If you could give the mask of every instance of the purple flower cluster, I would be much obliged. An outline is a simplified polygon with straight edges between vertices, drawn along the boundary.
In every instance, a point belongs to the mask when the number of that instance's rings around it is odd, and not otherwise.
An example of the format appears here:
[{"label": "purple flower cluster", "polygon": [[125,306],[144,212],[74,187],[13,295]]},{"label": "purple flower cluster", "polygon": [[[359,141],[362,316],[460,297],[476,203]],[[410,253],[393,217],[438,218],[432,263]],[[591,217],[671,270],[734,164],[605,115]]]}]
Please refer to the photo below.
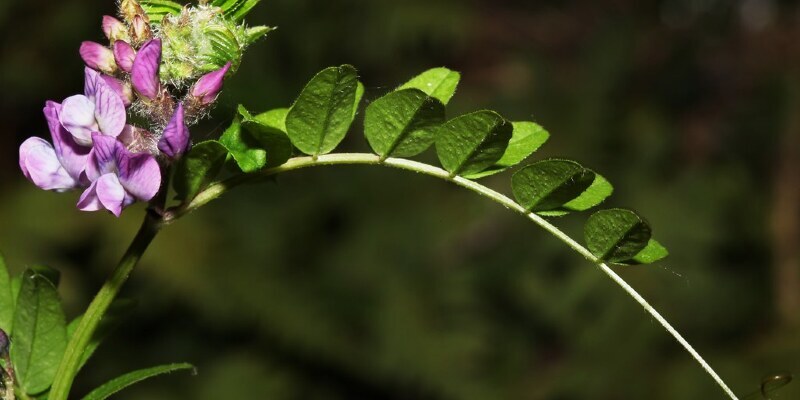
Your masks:
[{"label": "purple flower cluster", "polygon": [[[176,101],[159,78],[162,44],[160,39],[153,36],[148,17],[134,0],[122,0],[120,10],[126,24],[111,16],[104,16],[102,26],[111,46],[85,41],[78,51],[86,64],[84,93],[68,97],[60,103],[48,101],[43,109],[52,139],[52,144],[38,137],[30,137],[19,148],[19,163],[24,175],[37,186],[46,190],[62,191],[84,189],[76,207],[84,211],[108,210],[118,217],[124,208],[138,201],[149,202],[162,188],[162,166],[179,159],[191,147],[186,111],[197,112],[215,101],[230,65],[200,77],[181,101]],[[135,104],[140,114],[150,120],[154,132],[128,124],[128,114]]]}]

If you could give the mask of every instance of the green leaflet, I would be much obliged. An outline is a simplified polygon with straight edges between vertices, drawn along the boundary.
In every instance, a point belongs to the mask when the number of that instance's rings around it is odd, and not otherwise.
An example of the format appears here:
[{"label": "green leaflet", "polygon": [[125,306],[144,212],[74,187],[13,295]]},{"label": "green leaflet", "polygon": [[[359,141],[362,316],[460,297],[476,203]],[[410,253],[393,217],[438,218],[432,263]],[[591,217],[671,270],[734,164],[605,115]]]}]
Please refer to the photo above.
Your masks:
[{"label": "green leaflet", "polygon": [[537,162],[521,169],[512,176],[512,188],[514,196],[518,203],[527,210],[536,212],[553,210],[561,207],[566,203],[576,198],[589,187],[595,178],[595,174],[574,161],[566,160],[551,159]]},{"label": "green leaflet", "polygon": [[55,286],[46,277],[31,270],[26,270],[23,276],[14,317],[14,326],[10,353],[20,387],[28,394],[38,394],[48,389],[53,381],[56,370],[65,350],[67,342],[65,318]]},{"label": "green leaflet", "polygon": [[252,118],[264,125],[278,130],[286,134],[286,118],[289,112],[289,108],[279,108],[264,112]]},{"label": "green leaflet", "polygon": [[632,259],[624,263],[629,265],[638,264],[648,264],[653,263],[667,257],[669,253],[666,248],[657,241],[653,239],[650,239],[646,247],[636,254]]},{"label": "green leaflet", "polygon": [[2,254],[0,254],[0,328],[7,334],[11,334],[12,330],[14,313],[14,300],[12,296],[11,278],[4,258]]},{"label": "green leaflet", "polygon": [[238,166],[245,173],[257,171],[265,166],[267,157],[266,152],[258,141],[242,129],[241,122],[241,117],[237,114],[230,125],[218,140],[228,151]]},{"label": "green leaflet", "polygon": [[582,193],[576,198],[564,204],[561,208],[548,211],[543,211],[537,213],[543,216],[554,217],[562,216],[577,211],[585,211],[600,204],[613,193],[613,186],[602,176],[595,173],[595,178],[591,185]]},{"label": "green leaflet", "polygon": [[442,67],[428,70],[413,78],[404,84],[400,86],[397,90],[413,88],[419,89],[428,95],[439,100],[442,104],[446,105],[454,94],[460,80],[460,73]]},{"label": "green leaflet", "polygon": [[485,110],[471,113],[449,120],[436,130],[436,152],[443,167],[453,175],[469,175],[481,172],[498,161],[502,156],[512,135],[512,125],[495,112]]},{"label": "green leaflet", "polygon": [[[651,229],[645,221],[633,211],[624,209],[610,209],[599,211],[593,214],[586,223],[584,230],[587,247],[599,260],[620,264],[630,264],[635,257],[650,243]],[[645,255],[644,259],[653,256]]]},{"label": "green leaflet", "polygon": [[445,107],[441,102],[418,89],[405,89],[392,92],[376,100],[366,108],[364,122],[364,133],[372,149],[383,158],[391,156],[400,157],[407,157],[414,156],[424,151],[433,144],[435,137],[435,132],[433,128],[445,121]]},{"label": "green leaflet", "polygon": [[345,136],[353,120],[360,97],[358,93],[364,93],[359,87],[356,71],[351,65],[345,65],[338,67],[330,67],[317,74],[305,87],[293,105],[286,118],[287,133],[293,145],[305,154],[316,155],[329,153],[338,145]]},{"label": "green leaflet", "polygon": [[253,44],[262,38],[267,34],[275,28],[264,26],[256,26],[254,27],[250,27],[245,30],[245,35],[248,46]]},{"label": "green leaflet", "polygon": [[103,400],[128,387],[141,381],[160,375],[182,370],[195,370],[193,365],[186,363],[178,363],[158,366],[134,371],[120,376],[111,380],[95,389],[83,398],[83,400]]},{"label": "green leaflet", "polygon": [[260,0],[213,0],[211,4],[214,6],[220,7],[223,11],[224,15],[232,19],[237,21],[242,19],[250,12],[252,8],[260,2]]},{"label": "green leaflet", "polygon": [[[81,358],[80,367],[83,367],[106,337],[121,324],[123,319],[130,315],[136,306],[136,300],[118,299],[111,304],[94,333]],[[72,320],[66,327],[67,339],[71,338],[82,318],[82,315]]]},{"label": "green leaflet", "polygon": [[285,132],[285,122],[281,124],[281,116],[285,121],[285,117],[281,109],[264,113],[257,117],[253,117],[241,104],[238,108],[239,113],[242,117],[242,127],[257,141],[261,144],[262,148],[266,150],[266,166],[271,167],[280,165],[284,163],[292,156],[293,148],[290,140]]},{"label": "green leaflet", "polygon": [[213,140],[209,140],[193,145],[191,149],[179,162],[176,167],[173,184],[178,198],[181,200],[191,200],[210,183],[211,183],[221,170],[224,164],[228,151],[225,146],[218,142]]},{"label": "green leaflet", "polygon": [[467,176],[466,177],[470,179],[477,179],[498,173],[520,163],[544,144],[549,138],[549,133],[539,125],[532,122],[523,121],[521,122],[512,122],[513,132],[508,147],[502,157],[492,166],[485,171]]},{"label": "green leaflet", "polygon": [[152,23],[160,23],[164,17],[169,14],[180,14],[183,9],[183,5],[169,0],[140,0],[139,2]]}]

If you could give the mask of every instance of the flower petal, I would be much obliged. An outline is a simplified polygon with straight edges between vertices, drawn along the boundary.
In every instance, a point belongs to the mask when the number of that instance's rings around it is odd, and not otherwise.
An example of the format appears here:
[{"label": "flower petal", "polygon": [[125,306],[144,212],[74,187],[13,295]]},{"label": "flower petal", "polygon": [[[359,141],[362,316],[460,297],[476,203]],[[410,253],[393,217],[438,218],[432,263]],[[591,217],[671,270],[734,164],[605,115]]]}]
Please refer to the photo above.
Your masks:
[{"label": "flower petal", "polygon": [[92,142],[91,139],[91,133],[99,130],[95,116],[95,102],[83,95],[75,95],[64,100],[60,115],[60,122],[73,136],[78,144],[86,146],[90,146]]},{"label": "flower petal", "polygon": [[96,92],[96,86],[97,82],[101,75],[100,73],[88,67],[85,67],[85,73],[84,94],[86,97],[93,100],[95,96]]},{"label": "flower petal", "polygon": [[61,165],[51,144],[43,139],[36,137],[31,137],[21,144],[19,151],[19,164],[22,171],[25,176],[38,187],[47,190],[54,190],[61,191],[71,189],[77,187],[77,182],[67,172]]},{"label": "flower petal", "polygon": [[77,204],[77,208],[82,211],[97,211],[103,209],[103,206],[98,197],[96,191],[97,181],[94,181],[81,195]]},{"label": "flower petal", "polygon": [[155,158],[151,155],[146,153],[132,154],[125,151],[126,155],[119,160],[119,178],[121,183],[127,192],[138,200],[145,201],[150,201],[158,192],[161,186],[161,181],[162,177],[159,165]]},{"label": "flower petal", "polygon": [[49,127],[56,155],[60,163],[71,177],[76,181],[80,181],[86,165],[88,158],[90,147],[81,146],[75,141],[73,136],[61,125],[59,117],[62,105],[48,100],[44,109],[44,113]]},{"label": "flower petal", "polygon": [[129,83],[122,81],[111,76],[103,75],[101,78],[114,93],[122,100],[124,107],[130,106],[133,100],[133,95],[132,90]]},{"label": "flower petal", "polygon": [[160,85],[158,76],[161,59],[161,50],[162,48],[160,39],[154,39],[145,43],[140,49],[136,57],[132,66],[131,76],[133,87],[143,96],[150,99],[156,98],[159,93]]},{"label": "flower petal", "polygon": [[80,46],[79,52],[86,65],[91,68],[109,74],[113,74],[117,68],[113,52],[107,47],[95,42],[85,41]]},{"label": "flower petal", "polygon": [[179,104],[176,109],[168,124],[165,128],[162,136],[158,143],[158,147],[164,154],[173,159],[181,156],[189,148],[190,134],[187,126],[185,125],[183,104]]},{"label": "flower petal", "polygon": [[115,60],[117,64],[123,71],[127,72],[131,72],[134,60],[136,56],[136,52],[130,44],[122,40],[118,40],[114,42],[112,47]]},{"label": "flower petal", "polygon": [[89,180],[96,181],[101,176],[108,173],[114,173],[118,171],[118,160],[120,152],[126,151],[122,143],[113,137],[108,136],[97,133],[93,133],[93,147],[89,154],[89,159],[86,166],[86,174]]},{"label": "flower petal", "polygon": [[132,203],[133,199],[129,197],[120,182],[116,174],[110,173],[102,176],[96,181],[96,195],[103,207],[111,212],[116,216],[119,217],[123,209]]},{"label": "flower petal", "polygon": [[199,99],[201,104],[205,105],[213,102],[216,98],[222,88],[225,75],[231,67],[231,63],[227,62],[223,68],[209,73],[201,77],[194,85],[191,91],[192,96]]},{"label": "flower petal", "polygon": [[98,128],[103,134],[115,137],[119,135],[123,129],[126,123],[126,111],[124,103],[121,97],[108,85],[104,79],[100,79],[97,84],[97,91],[95,99],[95,110],[94,114],[96,119]]}]

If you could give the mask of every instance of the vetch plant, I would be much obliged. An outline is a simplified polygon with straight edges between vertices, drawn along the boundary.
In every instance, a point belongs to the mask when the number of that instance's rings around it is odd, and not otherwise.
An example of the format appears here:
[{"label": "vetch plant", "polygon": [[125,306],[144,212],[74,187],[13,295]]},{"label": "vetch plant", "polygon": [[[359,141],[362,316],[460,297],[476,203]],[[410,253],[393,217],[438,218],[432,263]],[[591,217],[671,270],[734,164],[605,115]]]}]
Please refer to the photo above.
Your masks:
[{"label": "vetch plant", "polygon": [[[79,189],[78,210],[105,211],[117,216],[136,201],[149,204],[139,233],[83,315],[68,323],[57,294],[58,271],[37,266],[12,279],[0,257],[0,351],[3,356],[3,398],[67,400],[76,375],[131,304],[115,298],[158,231],[236,187],[297,169],[333,165],[376,165],[411,171],[449,182],[488,198],[534,222],[599,268],[635,300],[679,342],[732,400],[738,398],[695,349],[642,297],[609,266],[647,264],[666,258],[668,250],[653,238],[649,224],[633,210],[616,208],[601,210],[590,215],[585,225],[585,246],[565,234],[551,222],[554,218],[595,208],[614,192],[607,178],[577,162],[565,159],[544,159],[520,167],[511,175],[512,198],[479,183],[478,179],[507,171],[521,164],[549,139],[549,132],[532,121],[509,121],[495,111],[482,110],[450,118],[445,110],[460,81],[460,74],[443,67],[423,72],[364,108],[364,134],[374,153],[332,153],[347,134],[360,108],[364,88],[353,65],[326,68],[311,79],[290,107],[252,113],[240,105],[229,126],[218,139],[192,143],[189,128],[210,114],[226,78],[235,73],[247,47],[271,31],[267,26],[249,27],[241,21],[259,0],[212,0],[186,6],[166,0],[121,0],[118,17],[104,16],[101,26],[108,43],[83,42],[78,51],[86,66],[83,92],[58,102],[47,101],[44,110],[51,141],[32,136],[19,147],[19,164],[24,175],[39,188],[59,192]],[[194,368],[182,362],[140,370],[113,379],[82,398],[102,400],[136,382],[165,373]],[[408,159],[434,148],[441,167]]]}]

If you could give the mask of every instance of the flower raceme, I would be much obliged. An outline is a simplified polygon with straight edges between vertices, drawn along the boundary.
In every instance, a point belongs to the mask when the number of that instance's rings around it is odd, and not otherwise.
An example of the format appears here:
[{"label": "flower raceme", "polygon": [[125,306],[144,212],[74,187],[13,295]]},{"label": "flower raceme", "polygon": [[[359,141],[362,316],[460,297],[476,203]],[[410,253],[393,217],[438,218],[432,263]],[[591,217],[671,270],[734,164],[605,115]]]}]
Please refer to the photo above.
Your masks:
[{"label": "flower raceme", "polygon": [[[231,63],[198,77],[187,91],[160,80],[159,72],[162,62],[162,38],[158,37],[158,30],[150,27],[148,17],[136,1],[126,0],[120,4],[120,13],[124,22],[110,16],[103,17],[102,28],[111,45],[87,41],[81,44],[79,54],[86,64],[84,93],[68,97],[61,102],[47,101],[43,110],[53,142],[31,136],[19,148],[19,165],[25,177],[41,189],[60,192],[79,189],[84,190],[76,206],[84,211],[106,210],[117,216],[135,201],[150,202],[162,189],[162,170],[185,154],[191,146],[189,124],[197,120],[215,101],[222,88],[224,78],[231,68]],[[129,114],[137,114],[149,123],[148,129],[128,124]],[[175,97],[172,92],[185,93]]]}]

